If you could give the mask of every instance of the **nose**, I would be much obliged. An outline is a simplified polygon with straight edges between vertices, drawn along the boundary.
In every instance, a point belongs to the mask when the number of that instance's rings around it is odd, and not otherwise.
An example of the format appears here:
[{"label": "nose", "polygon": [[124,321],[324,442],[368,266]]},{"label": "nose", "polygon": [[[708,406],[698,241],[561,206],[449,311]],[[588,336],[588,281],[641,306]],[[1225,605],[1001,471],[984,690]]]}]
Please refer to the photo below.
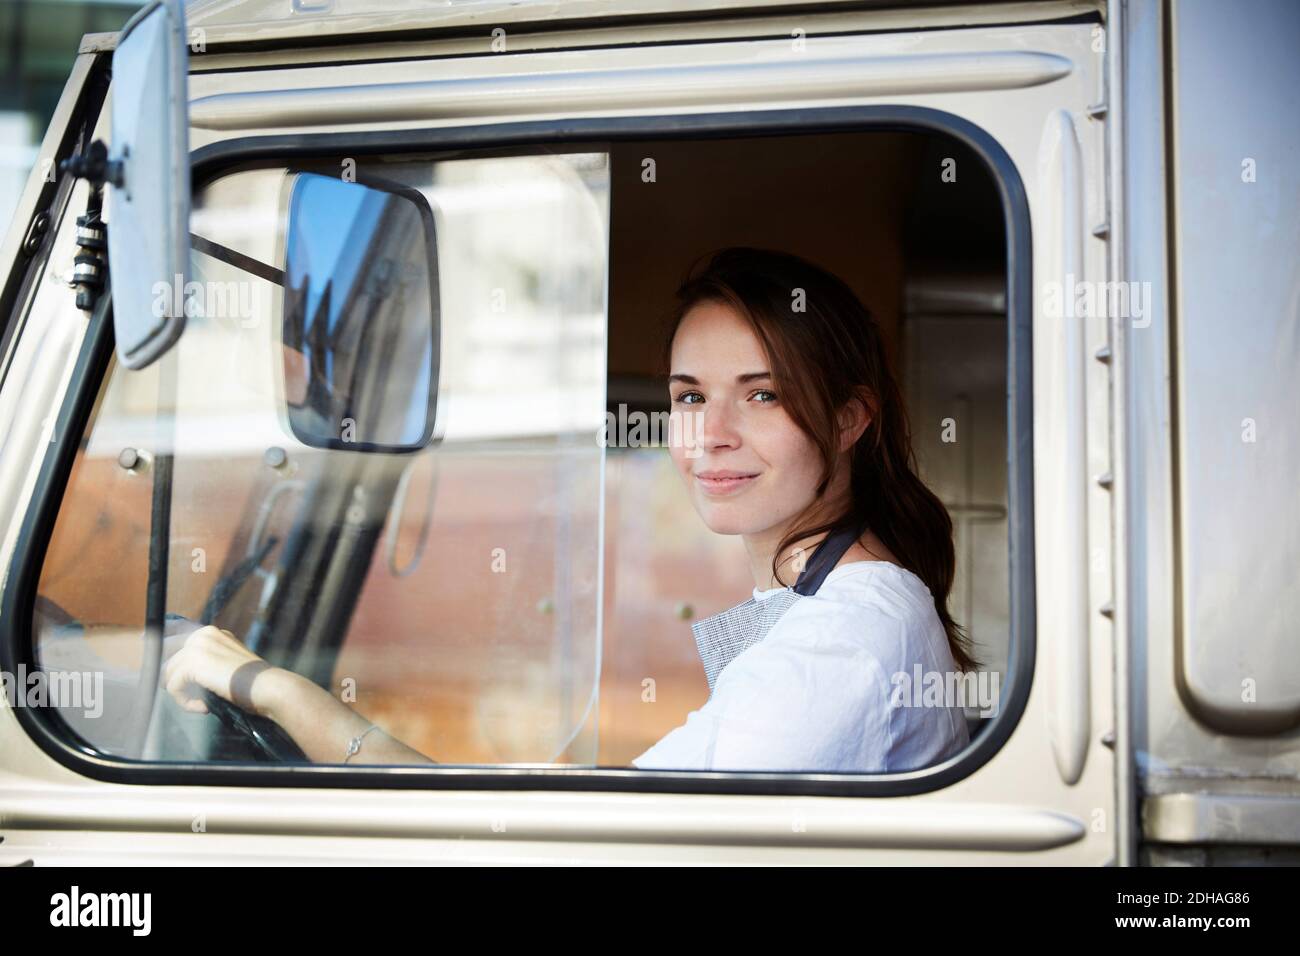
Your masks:
[{"label": "nose", "polygon": [[733,449],[739,447],[741,440],[736,418],[726,403],[711,403],[701,414],[701,420],[698,424],[699,430],[699,444],[706,451]]}]

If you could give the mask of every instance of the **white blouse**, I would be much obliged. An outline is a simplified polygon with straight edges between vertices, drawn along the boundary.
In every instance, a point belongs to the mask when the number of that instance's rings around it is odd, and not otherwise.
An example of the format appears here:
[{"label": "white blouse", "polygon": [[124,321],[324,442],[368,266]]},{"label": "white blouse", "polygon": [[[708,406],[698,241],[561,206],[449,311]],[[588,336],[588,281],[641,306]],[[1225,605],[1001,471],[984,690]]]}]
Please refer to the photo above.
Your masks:
[{"label": "white blouse", "polygon": [[[925,673],[956,674],[946,635],[927,586],[916,574],[890,562],[856,561],[834,567],[815,594],[800,598],[777,622],[763,640],[738,654],[718,676],[711,699],[631,763],[639,769],[668,769],[883,773],[921,768],[953,756],[970,742],[961,704],[894,706],[895,702],[919,703],[919,696],[897,691],[901,673],[912,679]],[[761,601],[785,589],[755,590],[754,598]]]}]

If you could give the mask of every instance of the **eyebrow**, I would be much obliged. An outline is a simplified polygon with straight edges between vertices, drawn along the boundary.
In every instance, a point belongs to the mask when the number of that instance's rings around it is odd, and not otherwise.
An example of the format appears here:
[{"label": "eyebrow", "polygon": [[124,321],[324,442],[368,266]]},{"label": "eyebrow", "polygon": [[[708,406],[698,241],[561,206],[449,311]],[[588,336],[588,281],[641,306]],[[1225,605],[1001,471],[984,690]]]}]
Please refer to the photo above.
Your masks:
[{"label": "eyebrow", "polygon": [[[766,371],[746,373],[736,376],[736,382],[740,384],[745,384],[754,381],[771,378],[770,373]],[[680,382],[692,385],[700,385],[699,380],[691,375],[681,374],[673,374],[669,376],[669,382]]]}]

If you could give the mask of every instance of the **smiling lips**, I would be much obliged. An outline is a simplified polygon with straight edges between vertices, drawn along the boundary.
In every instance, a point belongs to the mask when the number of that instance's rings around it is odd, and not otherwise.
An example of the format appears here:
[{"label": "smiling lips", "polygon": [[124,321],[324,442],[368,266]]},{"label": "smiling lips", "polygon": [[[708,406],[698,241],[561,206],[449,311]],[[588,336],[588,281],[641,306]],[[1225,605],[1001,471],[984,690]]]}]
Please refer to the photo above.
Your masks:
[{"label": "smiling lips", "polygon": [[712,496],[729,494],[746,487],[758,477],[757,473],[729,470],[707,470],[694,475],[705,493]]}]

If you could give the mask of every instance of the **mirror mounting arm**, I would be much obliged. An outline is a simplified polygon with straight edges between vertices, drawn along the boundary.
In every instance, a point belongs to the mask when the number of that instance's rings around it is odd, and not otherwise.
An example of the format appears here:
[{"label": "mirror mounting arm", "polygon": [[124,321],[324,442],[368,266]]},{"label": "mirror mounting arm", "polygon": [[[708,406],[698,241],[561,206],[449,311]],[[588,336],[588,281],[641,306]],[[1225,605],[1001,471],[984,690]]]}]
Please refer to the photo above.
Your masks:
[{"label": "mirror mounting arm", "polygon": [[85,151],[63,160],[59,168],[77,178],[86,179],[90,187],[86,212],[76,220],[78,252],[74,260],[74,270],[71,283],[76,292],[76,304],[79,309],[88,313],[92,312],[103,288],[107,270],[106,253],[106,227],[102,219],[103,187],[106,182],[120,188],[124,183],[123,163],[119,160],[109,160],[106,148],[102,141],[96,140]]},{"label": "mirror mounting arm", "polygon": [[84,153],[75,154],[60,163],[60,169],[69,173],[77,178],[86,179],[94,188],[99,189],[106,183],[121,189],[125,184],[124,163],[121,159],[109,160],[106,146],[101,140],[94,140]]}]

